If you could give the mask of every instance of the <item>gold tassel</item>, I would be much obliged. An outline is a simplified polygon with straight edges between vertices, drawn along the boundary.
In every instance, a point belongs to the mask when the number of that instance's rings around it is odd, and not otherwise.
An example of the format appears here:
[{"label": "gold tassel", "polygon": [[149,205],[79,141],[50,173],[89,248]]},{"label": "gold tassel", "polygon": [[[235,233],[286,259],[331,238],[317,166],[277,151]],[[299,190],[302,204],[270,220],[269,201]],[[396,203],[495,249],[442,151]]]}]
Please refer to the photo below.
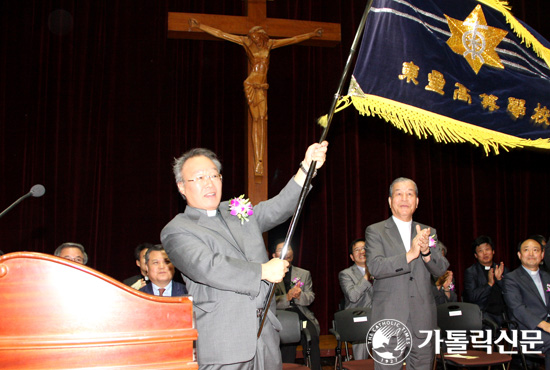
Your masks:
[{"label": "gold tassel", "polygon": [[[343,96],[345,97],[340,97],[340,98],[337,102],[335,108],[334,113],[337,113],[346,108],[353,103],[351,101],[347,96]],[[328,115],[323,115],[317,119],[317,122],[321,127],[326,128],[326,127],[328,123]]]},{"label": "gold tassel", "polygon": [[550,65],[550,50],[542,45],[513,15],[510,11],[511,9],[506,0],[477,0],[477,1],[502,13],[510,27],[526,46],[532,48],[538,56],[544,60],[549,67]]},{"label": "gold tassel", "polygon": [[339,102],[347,106],[346,100],[350,100],[361,115],[380,117],[406,133],[413,134],[422,139],[432,135],[437,142],[450,143],[463,143],[468,142],[477,146],[482,146],[487,156],[492,150],[495,154],[499,154],[499,148],[509,151],[508,149],[528,147],[546,149],[550,149],[550,140],[546,139],[529,140],[521,138],[476,126],[412,106],[374,95],[366,95],[360,96],[343,96]]}]

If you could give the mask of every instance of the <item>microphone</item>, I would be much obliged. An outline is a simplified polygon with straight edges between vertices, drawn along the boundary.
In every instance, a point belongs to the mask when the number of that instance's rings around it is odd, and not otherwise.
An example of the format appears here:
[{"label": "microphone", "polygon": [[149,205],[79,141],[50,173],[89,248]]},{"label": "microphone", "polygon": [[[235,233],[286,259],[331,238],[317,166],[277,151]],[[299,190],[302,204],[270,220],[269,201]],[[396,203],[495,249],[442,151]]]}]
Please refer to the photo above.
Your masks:
[{"label": "microphone", "polygon": [[25,199],[31,196],[34,197],[40,197],[44,195],[45,193],[45,188],[44,186],[40,184],[36,184],[31,188],[29,192],[18,199],[1,213],[0,214],[0,218],[3,216],[18,204]]},{"label": "microphone", "polygon": [[44,195],[45,193],[45,188],[44,186],[40,184],[36,184],[31,188],[29,193],[34,197],[40,197]]}]

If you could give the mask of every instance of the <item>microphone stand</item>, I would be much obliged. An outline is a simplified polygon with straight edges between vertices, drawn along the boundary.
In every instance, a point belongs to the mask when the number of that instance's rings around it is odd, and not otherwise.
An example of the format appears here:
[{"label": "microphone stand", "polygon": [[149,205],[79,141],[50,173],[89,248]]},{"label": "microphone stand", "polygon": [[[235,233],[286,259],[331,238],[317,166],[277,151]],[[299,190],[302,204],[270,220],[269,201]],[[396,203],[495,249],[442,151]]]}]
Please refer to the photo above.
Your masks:
[{"label": "microphone stand", "polygon": [[[321,143],[326,139],[338,100],[340,99],[344,84],[350,74],[351,63],[354,58],[359,45],[359,41],[364,30],[368,13],[372,4],[372,0],[368,0],[361,20],[354,39],[338,88],[331,105],[328,116],[326,125],[322,133],[319,143]],[[316,167],[316,161],[312,161],[309,168],[304,185],[303,185],[295,211],[290,223],[280,256],[280,260],[284,260],[287,252],[289,243],[295,232],[297,221],[302,211],[303,207]],[[267,310],[274,295],[274,283],[269,283],[268,295],[260,316],[260,322],[257,337],[260,337],[265,321]]]},{"label": "microphone stand", "polygon": [[42,185],[38,184],[37,184],[32,187],[28,193],[22,196],[18,199],[1,213],[0,214],[0,218],[2,217],[17,205],[25,199],[31,196],[36,197],[40,197],[45,194],[45,189]]},{"label": "microphone stand", "polygon": [[31,196],[32,196],[32,192],[30,192],[22,196],[13,203],[8,207],[1,213],[0,214],[0,218],[10,211],[12,209],[18,204],[25,199]]}]

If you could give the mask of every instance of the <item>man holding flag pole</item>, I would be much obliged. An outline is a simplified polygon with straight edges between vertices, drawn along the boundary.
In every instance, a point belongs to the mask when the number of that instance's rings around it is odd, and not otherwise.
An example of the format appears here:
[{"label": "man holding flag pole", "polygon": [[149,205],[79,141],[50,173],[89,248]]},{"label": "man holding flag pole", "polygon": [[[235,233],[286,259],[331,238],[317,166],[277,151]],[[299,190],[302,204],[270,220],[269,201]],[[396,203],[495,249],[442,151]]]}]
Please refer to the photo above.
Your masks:
[{"label": "man holding flag pole", "polygon": [[161,240],[172,262],[183,274],[188,291],[192,295],[198,333],[197,350],[198,363],[201,370],[234,370],[257,369],[273,370],[282,368],[278,332],[281,326],[275,315],[275,301],[267,307],[266,322],[258,339],[259,317],[264,314],[263,307],[271,284],[281,282],[288,269],[288,262],[277,258],[269,260],[262,234],[285,221],[292,215],[311,165],[315,165],[315,171],[325,163],[328,142],[312,144],[308,149],[298,171],[278,195],[253,207],[244,196],[234,198],[230,201],[221,202],[222,190],[221,162],[211,150],[200,148],[190,150],[175,161],[173,169],[178,189],[187,202],[185,212],[179,214],[162,229]]}]

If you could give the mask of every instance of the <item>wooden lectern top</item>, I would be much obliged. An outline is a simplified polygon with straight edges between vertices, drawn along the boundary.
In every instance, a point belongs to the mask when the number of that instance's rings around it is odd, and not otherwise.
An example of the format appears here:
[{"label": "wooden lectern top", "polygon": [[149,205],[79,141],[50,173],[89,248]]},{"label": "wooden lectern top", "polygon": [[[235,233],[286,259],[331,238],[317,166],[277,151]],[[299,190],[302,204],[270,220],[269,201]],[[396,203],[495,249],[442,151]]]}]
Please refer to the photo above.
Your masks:
[{"label": "wooden lectern top", "polygon": [[157,297],[134,290],[108,276],[88,267],[68,260],[45,254],[29,252],[19,252],[0,256],[0,360],[2,369],[94,369],[198,369],[193,352],[194,342],[197,338],[197,332],[194,326],[191,297]]}]

